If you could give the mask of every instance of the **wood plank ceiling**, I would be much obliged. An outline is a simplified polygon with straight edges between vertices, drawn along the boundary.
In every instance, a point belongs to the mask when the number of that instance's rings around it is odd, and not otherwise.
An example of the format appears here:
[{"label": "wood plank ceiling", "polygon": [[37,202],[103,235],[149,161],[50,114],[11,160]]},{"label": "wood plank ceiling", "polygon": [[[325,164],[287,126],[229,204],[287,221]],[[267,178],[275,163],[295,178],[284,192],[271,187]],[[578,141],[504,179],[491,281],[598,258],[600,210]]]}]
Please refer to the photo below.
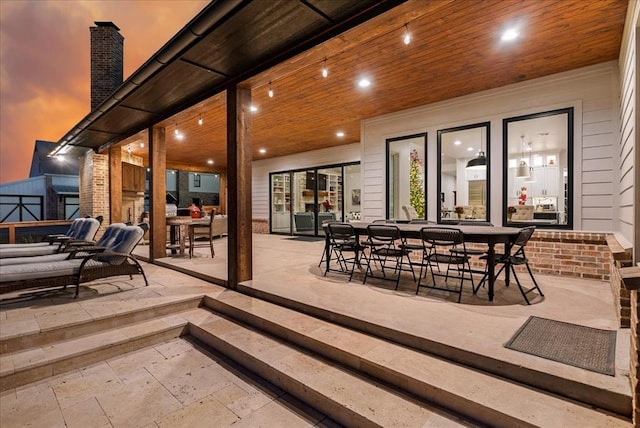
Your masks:
[{"label": "wood plank ceiling", "polygon": [[[619,53],[627,4],[627,0],[565,0],[551,1],[487,0],[410,0],[396,8],[320,45],[243,82],[242,86],[251,88],[253,103],[259,110],[253,114],[253,142],[254,160],[359,142],[361,120],[368,118],[616,59]],[[158,124],[167,128],[167,165],[196,170],[223,171],[226,161],[225,93],[213,97]],[[124,140],[122,145],[136,155],[147,158],[144,133]],[[503,31],[513,24],[519,28],[520,37],[509,44],[500,40]],[[357,80],[364,75],[372,81],[371,86],[364,90],[357,86]],[[413,39],[409,45],[403,44],[406,22]],[[321,74],[324,57],[329,73],[325,79]],[[185,136],[181,141],[174,137],[175,127]],[[267,95],[270,83],[274,93],[273,99]],[[342,139],[336,136],[337,130],[346,133]],[[197,124],[201,116],[204,124]],[[213,159],[213,166],[206,163]]]}]

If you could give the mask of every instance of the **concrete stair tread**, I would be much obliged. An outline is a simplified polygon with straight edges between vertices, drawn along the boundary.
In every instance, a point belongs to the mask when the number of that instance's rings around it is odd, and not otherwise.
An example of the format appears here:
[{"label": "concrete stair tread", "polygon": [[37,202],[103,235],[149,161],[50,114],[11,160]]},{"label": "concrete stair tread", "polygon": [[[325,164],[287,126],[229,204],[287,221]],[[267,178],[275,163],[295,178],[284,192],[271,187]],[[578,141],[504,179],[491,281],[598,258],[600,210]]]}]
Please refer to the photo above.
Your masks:
[{"label": "concrete stair tread", "polygon": [[[28,333],[11,332],[10,320],[3,320],[3,330],[5,334],[0,337],[0,355],[20,350],[35,349],[59,342],[92,334],[173,313],[197,308],[202,299],[202,295],[197,296],[148,298],[132,301],[125,301],[109,305],[109,311],[105,313],[104,309],[93,310],[93,306],[100,307],[98,303],[92,302],[83,302],[81,307],[73,303],[62,305],[44,316],[60,320],[45,327],[38,324],[46,324],[41,319],[17,320],[31,323],[35,327]],[[64,316],[66,313],[82,313],[82,317],[76,316]]]},{"label": "concrete stair tread", "polygon": [[[501,418],[507,423],[519,421],[538,426],[560,425],[565,426],[630,426],[628,421],[568,400],[435,357],[362,333],[343,327],[256,298],[236,293],[228,292],[213,299],[205,298],[205,303],[216,311],[221,312],[318,353],[322,353],[324,357],[341,362],[354,369],[364,370],[367,374],[400,384],[407,390],[460,413],[471,412],[476,420],[495,421]],[[221,330],[220,334],[229,334]]]},{"label": "concrete stair tread", "polygon": [[327,407],[332,408],[331,417],[348,426],[469,426],[462,420],[444,411],[384,387],[324,360],[307,354],[281,341],[223,318],[211,320],[190,329],[192,335],[249,368],[257,371],[259,375],[300,399],[311,402],[321,411],[327,411]]},{"label": "concrete stair tread", "polygon": [[173,338],[181,336],[187,328],[188,320],[178,313],[101,331],[48,345],[0,355],[0,369],[1,391],[62,373],[119,355]]}]

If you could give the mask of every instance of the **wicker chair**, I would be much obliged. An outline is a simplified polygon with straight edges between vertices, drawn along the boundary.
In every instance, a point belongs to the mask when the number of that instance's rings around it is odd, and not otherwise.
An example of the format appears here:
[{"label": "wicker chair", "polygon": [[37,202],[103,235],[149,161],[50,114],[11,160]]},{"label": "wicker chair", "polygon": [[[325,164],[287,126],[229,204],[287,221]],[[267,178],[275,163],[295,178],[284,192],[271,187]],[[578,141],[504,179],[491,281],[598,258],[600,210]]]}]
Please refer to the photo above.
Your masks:
[{"label": "wicker chair", "polygon": [[142,224],[138,226],[123,226],[109,247],[83,247],[74,252],[67,260],[38,263],[19,264],[3,266],[0,278],[0,294],[25,289],[61,286],[66,289],[67,285],[76,284],[74,298],[78,297],[80,284],[107,277],[123,275],[129,275],[131,279],[134,274],[141,274],[147,286],[147,279],[141,266],[131,253],[143,236],[148,225]]}]

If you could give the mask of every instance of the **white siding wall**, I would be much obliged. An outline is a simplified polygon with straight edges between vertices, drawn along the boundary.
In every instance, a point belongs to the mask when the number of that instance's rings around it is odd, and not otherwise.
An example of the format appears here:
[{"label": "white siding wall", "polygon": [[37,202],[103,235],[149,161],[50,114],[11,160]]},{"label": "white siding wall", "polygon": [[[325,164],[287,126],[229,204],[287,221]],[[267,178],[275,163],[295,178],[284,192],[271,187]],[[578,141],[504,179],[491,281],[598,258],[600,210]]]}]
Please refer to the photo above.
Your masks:
[{"label": "white siding wall", "polygon": [[[597,65],[466,96],[363,121],[361,137],[362,141],[362,162],[364,174],[363,198],[363,217],[370,220],[384,215],[385,139],[422,132],[428,132],[427,167],[427,189],[437,189],[437,130],[487,121],[491,122],[490,220],[495,224],[501,224],[502,212],[502,119],[566,107],[574,107],[574,229],[579,230],[614,230],[613,190],[618,187],[614,180],[614,142],[618,140],[617,120],[619,104],[617,94],[618,68],[615,61]],[[437,196],[435,191],[428,191],[428,219],[436,220]]]},{"label": "white siding wall", "polygon": [[253,208],[252,210],[254,219],[269,219],[269,173],[276,172],[344,163],[355,162],[360,161],[360,144],[356,143],[337,147],[300,153],[294,155],[254,161],[252,165],[252,200]]},{"label": "white siding wall", "polygon": [[[638,119],[636,112],[638,108],[637,86],[638,82],[637,70],[639,60],[637,56],[638,42],[638,34],[637,29],[640,11],[640,4],[632,0],[629,5],[619,60],[620,76],[620,104],[619,123],[620,135],[619,142],[616,146],[614,168],[618,172],[617,181],[614,185],[617,199],[617,210],[619,216],[616,231],[632,245],[636,247],[640,241],[640,231],[638,225],[638,200],[637,191],[639,184],[638,161],[639,155],[637,149],[637,134],[636,130]],[[639,250],[635,248],[635,261],[640,260]]]}]

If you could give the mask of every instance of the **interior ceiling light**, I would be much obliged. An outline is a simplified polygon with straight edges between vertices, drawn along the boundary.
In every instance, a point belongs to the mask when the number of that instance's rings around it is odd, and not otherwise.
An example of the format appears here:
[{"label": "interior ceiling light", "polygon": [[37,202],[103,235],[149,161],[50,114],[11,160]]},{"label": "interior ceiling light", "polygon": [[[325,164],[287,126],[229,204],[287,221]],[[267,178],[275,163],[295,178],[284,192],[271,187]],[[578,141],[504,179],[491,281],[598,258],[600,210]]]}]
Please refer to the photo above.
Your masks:
[{"label": "interior ceiling light", "polygon": [[529,174],[528,178],[525,178],[524,183],[532,183],[537,181],[534,172],[534,168],[530,166],[529,169]]},{"label": "interior ceiling light", "polygon": [[211,165],[215,163],[214,162],[212,159],[208,159],[210,160],[207,160],[207,163]]},{"label": "interior ceiling light", "polygon": [[66,159],[63,158],[65,157],[61,155],[57,155],[56,158],[57,161],[62,162]]},{"label": "interior ceiling light", "polygon": [[270,81],[269,83],[268,96],[271,98],[273,98],[274,94],[274,92],[272,88],[272,84]]},{"label": "interior ceiling light", "polygon": [[175,126],[174,133],[177,137],[179,134],[179,132],[178,127],[176,122]]},{"label": "interior ceiling light", "polygon": [[258,110],[257,106],[253,105],[250,106],[250,111],[253,112],[257,112]]},{"label": "interior ceiling light", "polygon": [[405,28],[405,32],[403,37],[403,41],[405,45],[409,45],[411,42],[411,35],[408,29],[408,23],[405,23],[404,28]]},{"label": "interior ceiling light", "polygon": [[145,143],[143,142],[141,142],[140,145],[141,148],[144,148],[145,147]]},{"label": "interior ceiling light", "polygon": [[338,131],[337,133],[336,131],[336,136],[340,138],[344,137],[345,135],[346,134],[342,131]]},{"label": "interior ceiling light", "polygon": [[200,113],[198,121],[198,125],[201,125],[199,126],[203,125],[203,121],[202,116]]},{"label": "interior ceiling light", "polygon": [[325,79],[328,75],[327,60],[327,59],[325,56],[323,63],[323,66],[321,71],[323,79],[324,77]]},{"label": "interior ceiling light", "polygon": [[371,85],[371,81],[369,79],[365,78],[361,78],[358,83],[358,86],[362,88],[366,88],[370,86]]},{"label": "interior ceiling light", "polygon": [[474,150],[473,147],[469,147],[468,146],[467,151],[473,151]]},{"label": "interior ceiling light", "polygon": [[184,139],[184,135],[179,133],[174,137],[179,140],[183,140]]},{"label": "interior ceiling light", "polygon": [[483,147],[483,138],[484,134],[481,133],[480,149],[476,157],[468,161],[466,168],[468,170],[486,170],[487,161]]},{"label": "interior ceiling light", "polygon": [[461,145],[461,141],[457,140],[455,142],[454,140],[454,145]]},{"label": "interior ceiling light", "polygon": [[260,154],[264,154],[266,153],[266,149],[262,148],[260,150],[259,148],[259,152]]},{"label": "interior ceiling light", "polygon": [[517,168],[516,175],[517,178],[524,178],[529,177],[529,168],[527,164],[524,160],[524,135],[522,135],[521,138],[521,146],[522,154],[520,163]]},{"label": "interior ceiling light", "polygon": [[503,41],[512,41],[516,39],[519,35],[519,32],[514,28],[510,28],[503,32],[501,39]]}]

